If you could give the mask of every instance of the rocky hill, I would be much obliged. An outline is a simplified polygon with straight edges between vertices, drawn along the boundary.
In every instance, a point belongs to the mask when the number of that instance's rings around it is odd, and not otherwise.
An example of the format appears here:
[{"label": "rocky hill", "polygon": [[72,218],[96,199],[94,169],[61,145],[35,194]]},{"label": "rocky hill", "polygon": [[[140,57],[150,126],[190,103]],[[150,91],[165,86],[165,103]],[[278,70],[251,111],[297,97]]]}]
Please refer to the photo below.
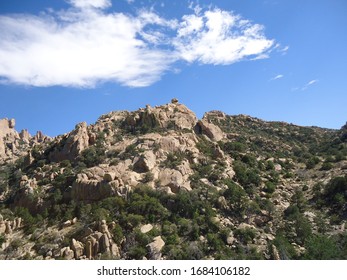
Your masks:
[{"label": "rocky hill", "polygon": [[218,111],[210,111],[200,120],[184,105],[173,99],[170,104],[155,107],[147,106],[134,112],[118,111],[101,116],[95,124],[80,123],[69,133],[53,138],[46,137],[40,132],[32,138],[27,131],[16,132],[14,120],[0,119],[0,259],[347,259],[347,234],[345,229],[347,192],[347,124],[339,130],[297,126],[281,122],[267,122],[244,115],[230,116]]}]

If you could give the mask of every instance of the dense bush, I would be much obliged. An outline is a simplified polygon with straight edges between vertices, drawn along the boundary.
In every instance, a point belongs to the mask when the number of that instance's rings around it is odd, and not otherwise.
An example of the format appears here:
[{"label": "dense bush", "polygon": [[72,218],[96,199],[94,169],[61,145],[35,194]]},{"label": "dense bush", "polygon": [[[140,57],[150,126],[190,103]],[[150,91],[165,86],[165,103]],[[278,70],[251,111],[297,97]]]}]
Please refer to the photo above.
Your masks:
[{"label": "dense bush", "polygon": [[261,182],[261,179],[259,175],[259,171],[258,170],[254,168],[250,168],[244,163],[239,161],[235,161],[234,163],[234,167],[235,175],[237,182],[241,184],[244,188],[248,194],[253,194],[255,190],[255,188],[259,186]]},{"label": "dense bush", "polygon": [[342,212],[346,210],[347,194],[347,176],[343,177],[336,177],[331,180],[325,187],[323,193],[323,198],[328,206],[330,206],[334,211],[342,214]]},{"label": "dense bush", "polygon": [[91,146],[86,149],[82,151],[80,158],[80,162],[81,161],[88,167],[92,167],[97,165],[101,163],[105,160],[106,156],[105,155],[105,147],[104,149],[101,145],[97,145],[95,146]]},{"label": "dense bush", "polygon": [[303,257],[303,259],[314,260],[323,260],[340,259],[341,257],[339,249],[336,242],[333,238],[323,235],[312,235],[307,241],[305,245],[306,249],[306,251]]}]

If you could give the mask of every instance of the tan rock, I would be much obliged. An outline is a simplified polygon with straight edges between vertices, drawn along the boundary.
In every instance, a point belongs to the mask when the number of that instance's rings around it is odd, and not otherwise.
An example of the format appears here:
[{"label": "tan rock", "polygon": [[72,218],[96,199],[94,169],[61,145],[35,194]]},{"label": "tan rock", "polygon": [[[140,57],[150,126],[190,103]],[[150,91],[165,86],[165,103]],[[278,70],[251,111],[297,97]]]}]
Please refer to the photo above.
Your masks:
[{"label": "tan rock", "polygon": [[110,248],[111,252],[111,255],[115,258],[119,259],[120,257],[120,251],[118,247],[115,243],[113,243]]},{"label": "tan rock", "polygon": [[69,248],[71,247],[65,247],[61,249],[60,255],[66,260],[72,260],[74,257],[74,251]]},{"label": "tan rock", "polygon": [[71,160],[75,160],[81,152],[89,146],[89,138],[87,125],[84,121],[76,126],[74,130],[64,137],[66,139],[61,139],[57,146],[63,144],[62,148],[56,149],[51,152],[48,157],[52,161],[61,161],[66,159]]},{"label": "tan rock", "polygon": [[107,234],[103,234],[100,239],[99,242],[99,246],[100,246],[99,248],[101,253],[109,253],[110,251],[110,242],[109,238]]},{"label": "tan rock", "polygon": [[197,124],[195,129],[198,134],[203,134],[210,138],[211,140],[215,141],[219,141],[224,138],[224,134],[221,129],[217,126],[211,123],[210,124],[207,120],[201,119],[203,120],[199,120]]},{"label": "tan rock", "polygon": [[281,259],[278,251],[275,245],[272,245],[271,248],[272,248],[272,252],[274,260],[279,260]]},{"label": "tan rock", "polygon": [[74,239],[72,239],[72,243],[71,248],[73,250],[74,254],[74,258],[77,259],[81,259],[79,258],[83,255],[84,249],[84,247],[82,243],[78,241],[77,241]]},{"label": "tan rock", "polygon": [[151,260],[160,260],[161,258],[161,251],[165,245],[165,243],[161,237],[162,236],[158,236],[153,239],[153,242],[149,243],[147,246],[147,247],[149,251],[149,256]]},{"label": "tan rock", "polygon": [[117,190],[119,187],[121,185],[119,180],[116,180],[112,181],[108,183],[110,187],[114,189],[115,190]]},{"label": "tan rock", "polygon": [[105,198],[113,196],[117,193],[110,184],[111,183],[101,182],[97,180],[92,180],[76,179],[72,186],[71,192],[72,198],[81,201],[96,201],[101,200]]},{"label": "tan rock", "polygon": [[12,234],[13,230],[12,232],[11,222],[9,221],[5,221],[5,227],[6,225],[5,234]]},{"label": "tan rock", "polygon": [[134,164],[133,169],[135,171],[139,173],[144,173],[149,171],[153,169],[156,163],[156,157],[152,151],[147,151],[143,153]]},{"label": "tan rock", "polygon": [[153,228],[153,225],[149,224],[145,224],[147,225],[143,225],[140,229],[141,233],[146,233],[150,232]]},{"label": "tan rock", "polygon": [[172,129],[176,130],[187,129],[192,129],[196,123],[197,119],[194,113],[185,106],[174,101],[173,103],[161,106],[157,106],[153,108],[148,107],[144,109],[141,109],[131,114],[126,118],[126,122],[134,132],[136,127],[145,127],[155,129]]},{"label": "tan rock", "polygon": [[228,245],[232,245],[234,243],[235,239],[233,232],[231,231],[228,236],[227,239],[227,243]]},{"label": "tan rock", "polygon": [[19,136],[24,142],[29,143],[29,142],[31,138],[31,136],[27,129],[23,129],[19,134]]},{"label": "tan rock", "polygon": [[62,224],[63,229],[64,228],[66,228],[71,226],[72,224],[73,223],[69,220],[68,220],[66,221]]},{"label": "tan rock", "polygon": [[166,186],[170,187],[172,192],[175,193],[177,193],[183,185],[183,178],[182,174],[178,171],[173,169],[163,169],[165,170],[161,170],[158,177],[160,186]]},{"label": "tan rock", "polygon": [[104,178],[105,181],[109,182],[113,181],[116,177],[116,174],[113,172],[109,172],[105,173],[103,178]]},{"label": "tan rock", "polygon": [[177,98],[173,98],[172,100],[171,98],[171,103],[173,104],[177,104],[178,103],[178,99]]},{"label": "tan rock", "polygon": [[16,119],[10,119],[8,122],[9,128],[13,128],[12,129],[14,128],[16,123],[15,120]]}]

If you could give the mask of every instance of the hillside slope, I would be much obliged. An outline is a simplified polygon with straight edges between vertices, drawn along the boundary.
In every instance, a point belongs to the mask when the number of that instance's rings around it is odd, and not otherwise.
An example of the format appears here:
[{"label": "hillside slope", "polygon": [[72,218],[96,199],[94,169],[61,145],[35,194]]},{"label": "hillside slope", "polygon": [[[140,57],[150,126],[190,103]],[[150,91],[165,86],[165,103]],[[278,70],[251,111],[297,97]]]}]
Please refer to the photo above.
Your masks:
[{"label": "hillside slope", "polygon": [[201,120],[184,105],[173,99],[168,105],[152,107],[148,105],[134,112],[118,111],[101,116],[95,124],[80,123],[69,133],[53,138],[46,137],[41,132],[32,138],[26,131],[18,133],[14,130],[14,120],[0,120],[0,259],[347,259],[346,213],[347,189],[347,124],[339,130],[297,126],[281,122],[269,122],[243,115],[230,116],[218,111],[207,112]]}]

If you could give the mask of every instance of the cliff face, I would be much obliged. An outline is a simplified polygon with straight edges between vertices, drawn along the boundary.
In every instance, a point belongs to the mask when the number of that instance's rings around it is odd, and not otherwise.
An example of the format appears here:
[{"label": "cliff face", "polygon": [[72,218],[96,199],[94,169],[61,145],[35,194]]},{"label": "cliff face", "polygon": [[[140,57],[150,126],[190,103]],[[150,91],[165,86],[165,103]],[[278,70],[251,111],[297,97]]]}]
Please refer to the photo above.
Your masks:
[{"label": "cliff face", "polygon": [[[315,258],[314,249],[321,240],[338,247],[338,258],[345,258],[344,247],[347,192],[347,147],[343,137],[345,129],[331,130],[314,127],[302,127],[280,122],[267,122],[244,115],[230,116],[218,111],[207,112],[201,120],[184,105],[173,99],[169,104],[153,107],[148,105],[134,112],[120,111],[101,116],[95,124],[79,123],[72,132],[51,139],[39,133],[33,137],[25,130],[16,133],[14,120],[0,120],[0,196],[3,206],[0,210],[0,258],[90,259],[100,258],[149,259],[254,258]],[[324,252],[327,259],[337,257]]]}]

